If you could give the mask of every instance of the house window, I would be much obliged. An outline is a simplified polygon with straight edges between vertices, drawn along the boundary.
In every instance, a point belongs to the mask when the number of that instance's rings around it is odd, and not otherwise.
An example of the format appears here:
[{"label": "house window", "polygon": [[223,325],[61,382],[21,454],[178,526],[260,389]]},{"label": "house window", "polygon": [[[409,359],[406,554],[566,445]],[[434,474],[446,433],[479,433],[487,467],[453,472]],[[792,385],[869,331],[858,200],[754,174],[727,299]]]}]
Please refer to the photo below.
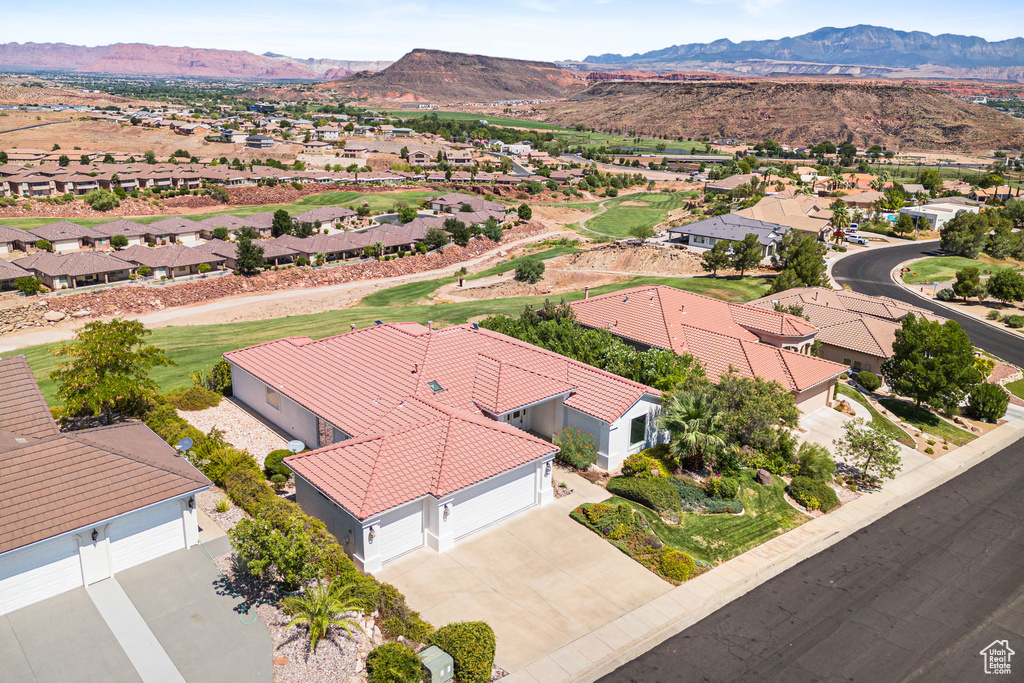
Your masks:
[{"label": "house window", "polygon": [[268,386],[266,388],[266,403],[270,405],[276,409],[280,409],[280,396],[279,392]]},{"label": "house window", "polygon": [[645,414],[632,419],[630,425],[630,447],[642,443],[646,440],[647,430],[647,415]]},{"label": "house window", "polygon": [[861,370],[862,368],[862,363],[859,361],[854,361],[853,364],[853,368],[857,370]]},{"label": "house window", "polygon": [[852,366],[852,362],[850,358],[844,356],[843,360],[843,364],[848,366]]},{"label": "house window", "polygon": [[434,393],[438,393],[444,390],[443,388],[436,380],[428,382],[428,386],[431,388]]}]

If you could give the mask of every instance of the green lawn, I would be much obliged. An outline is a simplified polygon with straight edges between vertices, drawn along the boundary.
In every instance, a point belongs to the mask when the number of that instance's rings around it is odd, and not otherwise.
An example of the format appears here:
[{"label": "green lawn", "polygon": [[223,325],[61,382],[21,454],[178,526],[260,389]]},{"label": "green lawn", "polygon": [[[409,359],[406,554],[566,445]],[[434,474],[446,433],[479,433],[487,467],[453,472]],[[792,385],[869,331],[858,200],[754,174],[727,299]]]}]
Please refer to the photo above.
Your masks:
[{"label": "green lawn", "polygon": [[[163,390],[188,385],[190,372],[212,365],[227,351],[288,336],[307,336],[317,339],[347,331],[352,322],[359,328],[372,325],[375,320],[426,322],[431,319],[439,327],[463,323],[476,316],[497,314],[518,315],[526,305],[541,306],[548,296],[521,297],[453,303],[410,305],[434,291],[444,279],[411,283],[387,289],[369,296],[381,295],[369,306],[364,298],[357,307],[314,314],[247,322],[212,325],[158,328],[152,331],[151,343],[165,350],[176,366],[154,368],[150,375]],[[764,295],[769,285],[768,279],[751,277],[733,280],[702,278],[671,278],[637,277],[591,289],[593,295],[612,292],[638,285],[663,284],[734,301],[747,301]],[[59,344],[48,344],[19,349],[17,353],[26,355],[47,400],[54,404],[55,386],[48,378],[57,363],[50,350]],[[573,301],[583,298],[582,290],[559,295],[559,299]]]},{"label": "green lawn", "polygon": [[577,253],[581,250],[570,246],[559,246],[542,251],[510,259],[484,270],[468,275],[466,279],[472,280],[505,273],[514,270],[521,260],[527,258],[537,259],[543,261],[567,254]]},{"label": "green lawn", "polygon": [[[237,206],[227,209],[198,214],[188,214],[183,217],[193,220],[202,220],[210,217],[227,214],[243,217],[259,213],[284,209],[294,214],[303,212],[322,206],[344,206],[354,209],[366,201],[373,211],[392,211],[395,203],[401,201],[412,206],[418,205],[423,199],[438,196],[440,192],[425,190],[414,190],[387,194],[365,194],[349,191],[330,191],[318,194],[305,196],[294,202],[275,205]],[[173,216],[166,215],[90,218],[77,218],[72,221],[85,226],[92,226],[124,218],[140,223],[146,224]],[[2,220],[3,224],[23,229],[29,229],[59,220],[58,218],[14,218]]]},{"label": "green lawn", "polygon": [[837,387],[840,394],[856,401],[867,408],[872,417],[871,423],[872,427],[899,442],[911,448],[916,448],[916,442],[900,427],[877,411],[870,403],[863,394],[847,385],[839,383]]},{"label": "green lawn", "polygon": [[887,409],[905,422],[929,434],[959,446],[974,440],[976,435],[952,425],[925,408],[916,406],[912,403],[892,398],[882,398],[879,402]]},{"label": "green lawn", "polygon": [[712,515],[683,512],[679,525],[665,523],[656,512],[636,503],[622,498],[614,497],[605,502],[609,504],[627,503],[642,513],[655,533],[669,546],[686,553],[698,560],[712,564],[724,562],[808,521],[810,517],[793,508],[784,498],[785,482],[779,477],[773,477],[773,485],[765,487],[755,484],[753,470],[745,470],[740,474],[741,486],[739,497],[745,507],[743,515],[719,514]]},{"label": "green lawn", "polygon": [[498,116],[489,116],[485,114],[465,112],[426,110],[382,110],[396,118],[409,119],[423,118],[429,115],[436,115],[440,120],[471,121],[486,120],[492,126],[556,131],[565,129],[562,125],[548,122],[516,119]]},{"label": "green lawn", "polygon": [[[677,192],[675,193],[639,193],[612,199],[607,202],[605,212],[588,220],[584,226],[587,230],[613,237],[621,238],[629,236],[629,230],[636,226],[644,225],[652,227],[666,220],[668,211],[682,206],[689,200],[696,196],[696,192]],[[627,202],[645,203],[647,206],[623,206]],[[591,204],[580,204],[578,208],[591,208]]]},{"label": "green lawn", "polygon": [[908,284],[914,284],[927,283],[935,281],[941,282],[951,280],[955,277],[956,272],[966,267],[977,266],[983,271],[988,270],[993,272],[1013,266],[1012,262],[999,262],[993,263],[980,260],[956,256],[945,256],[925,259],[910,265],[911,272],[903,276],[903,281]]},{"label": "green lawn", "polygon": [[1019,398],[1024,399],[1024,379],[1022,379],[1005,385],[1005,388],[1011,392],[1015,396]]}]

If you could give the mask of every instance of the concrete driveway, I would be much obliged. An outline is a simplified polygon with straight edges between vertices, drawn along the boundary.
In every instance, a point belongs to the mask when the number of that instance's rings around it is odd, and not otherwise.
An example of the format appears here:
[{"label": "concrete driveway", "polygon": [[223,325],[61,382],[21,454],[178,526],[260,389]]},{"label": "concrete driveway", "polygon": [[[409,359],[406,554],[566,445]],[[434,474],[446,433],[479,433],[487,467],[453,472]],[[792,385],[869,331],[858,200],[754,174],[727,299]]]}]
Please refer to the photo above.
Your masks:
[{"label": "concrete driveway", "polygon": [[398,587],[406,596],[410,605],[436,626],[455,621],[482,620],[493,626],[498,640],[496,664],[512,673],[578,639],[575,649],[593,661],[613,650],[602,638],[600,628],[671,590],[672,586],[567,516],[579,504],[607,499],[607,492],[579,477],[558,472],[554,479],[567,481],[575,492],[546,506],[525,511],[459,542],[454,549],[440,555],[425,547],[386,565],[377,577]]},{"label": "concrete driveway", "polygon": [[[238,600],[221,594],[220,573],[199,545],[187,550],[180,550],[115,575],[115,589],[129,598],[121,603],[97,603],[87,588],[81,588],[0,617],[0,679],[6,683],[94,683],[125,683],[146,680],[184,680],[190,683],[237,680],[270,682],[272,678],[272,649],[269,634],[262,620],[245,626],[237,609]],[[214,555],[226,552],[227,539],[223,536],[210,544]],[[124,631],[136,623],[135,633]]]},{"label": "concrete driveway", "polygon": [[[843,435],[843,425],[852,418],[831,408],[824,408],[810,414],[801,416],[799,424],[806,432],[798,435],[799,440],[817,443],[826,447],[835,455],[835,448],[832,442]],[[910,472],[927,463],[933,461],[931,457],[899,443],[901,462],[900,473]],[[847,399],[858,417],[864,419],[866,423],[870,423],[872,418],[870,412],[862,405],[851,399]]]}]

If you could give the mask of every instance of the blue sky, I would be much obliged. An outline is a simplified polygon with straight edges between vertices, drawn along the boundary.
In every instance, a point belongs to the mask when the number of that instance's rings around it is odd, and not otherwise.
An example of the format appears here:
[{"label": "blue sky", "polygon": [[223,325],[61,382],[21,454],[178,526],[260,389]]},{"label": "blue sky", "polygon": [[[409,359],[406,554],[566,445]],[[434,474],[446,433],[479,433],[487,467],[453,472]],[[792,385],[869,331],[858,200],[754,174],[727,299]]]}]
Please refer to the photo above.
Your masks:
[{"label": "blue sky", "polygon": [[42,0],[15,3],[7,0],[0,29],[0,42],[61,42],[90,45],[131,42],[282,53],[297,57],[326,57],[338,59],[396,59],[412,48],[424,47],[530,59],[580,59],[589,54],[642,52],[688,42],[777,38],[803,33],[824,26],[846,26],[863,23],[936,33],[962,33],[998,40],[1024,35],[1024,6],[1018,3],[982,3],[966,0],[860,0],[856,2],[829,0],[539,0],[234,0],[150,2],[99,0]]}]

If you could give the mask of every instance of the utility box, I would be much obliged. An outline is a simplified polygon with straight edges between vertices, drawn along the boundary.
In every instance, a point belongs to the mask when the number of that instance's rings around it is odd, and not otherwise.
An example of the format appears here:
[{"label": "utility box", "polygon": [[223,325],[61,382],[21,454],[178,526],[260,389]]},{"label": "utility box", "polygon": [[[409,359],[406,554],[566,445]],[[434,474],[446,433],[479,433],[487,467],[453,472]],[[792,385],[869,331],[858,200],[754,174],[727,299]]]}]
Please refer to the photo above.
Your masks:
[{"label": "utility box", "polygon": [[454,670],[454,662],[452,656],[436,646],[431,645],[418,653],[419,658],[422,663],[430,672],[430,683],[448,683],[453,680]]}]

